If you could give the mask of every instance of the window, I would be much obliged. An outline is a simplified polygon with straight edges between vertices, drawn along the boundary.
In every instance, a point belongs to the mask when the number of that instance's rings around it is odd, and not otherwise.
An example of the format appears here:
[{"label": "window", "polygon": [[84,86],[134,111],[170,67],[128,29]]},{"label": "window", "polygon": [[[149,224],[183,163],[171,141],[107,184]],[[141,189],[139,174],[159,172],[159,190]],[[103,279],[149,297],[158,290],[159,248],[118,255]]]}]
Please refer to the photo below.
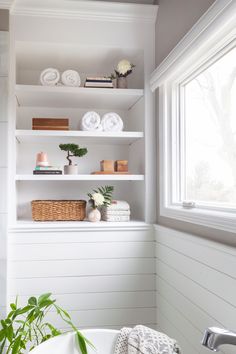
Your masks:
[{"label": "window", "polygon": [[160,215],[171,218],[228,231],[236,233],[236,2],[228,0],[214,2],[210,9],[198,22],[153,73],[151,77],[151,88],[153,92],[158,87],[159,103],[159,175]]},{"label": "window", "polygon": [[183,172],[182,178],[184,178],[183,185],[182,199],[190,200],[195,202],[199,205],[236,208],[236,49],[235,47],[227,52],[201,72],[180,85],[180,100],[182,103],[180,106],[180,134],[184,135],[181,141],[182,159],[181,163]]}]

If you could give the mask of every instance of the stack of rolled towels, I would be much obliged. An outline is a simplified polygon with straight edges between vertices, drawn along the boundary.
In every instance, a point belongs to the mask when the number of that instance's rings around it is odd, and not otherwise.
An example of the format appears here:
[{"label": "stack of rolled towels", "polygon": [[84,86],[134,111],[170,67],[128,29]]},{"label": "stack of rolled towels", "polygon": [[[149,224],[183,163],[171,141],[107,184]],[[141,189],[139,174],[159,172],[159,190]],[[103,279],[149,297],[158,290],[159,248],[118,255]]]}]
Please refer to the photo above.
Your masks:
[{"label": "stack of rolled towels", "polygon": [[102,116],[102,119],[100,116],[97,112],[92,111],[85,113],[80,122],[80,129],[84,131],[98,131],[113,132],[117,132],[122,131],[124,126],[123,121],[120,116],[116,113],[112,112],[106,114]]},{"label": "stack of rolled towels", "polygon": [[129,204],[125,201],[115,200],[114,199],[108,207],[103,206],[101,212],[102,216],[102,220],[109,222],[125,222],[130,221],[130,208]]},{"label": "stack of rolled towels", "polygon": [[61,85],[73,87],[77,87],[81,85],[81,80],[80,76],[78,72],[74,70],[68,70],[64,71],[60,76],[60,71],[54,68],[48,68],[44,70],[43,70],[40,75],[40,83],[44,86],[52,86]]}]

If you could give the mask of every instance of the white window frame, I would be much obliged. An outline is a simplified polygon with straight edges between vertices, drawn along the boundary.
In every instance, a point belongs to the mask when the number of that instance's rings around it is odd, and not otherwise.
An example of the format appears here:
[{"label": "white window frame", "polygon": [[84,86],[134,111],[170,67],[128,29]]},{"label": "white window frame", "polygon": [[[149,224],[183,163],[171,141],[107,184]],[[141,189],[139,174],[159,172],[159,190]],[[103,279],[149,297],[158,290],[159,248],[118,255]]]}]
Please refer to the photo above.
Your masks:
[{"label": "white window frame", "polygon": [[[219,208],[210,206],[208,203],[202,203],[192,208],[184,208],[182,204],[175,201],[180,199],[179,195],[184,187],[183,183],[180,189],[181,180],[180,175],[184,173],[184,169],[180,168],[179,156],[181,151],[180,146],[179,126],[180,118],[180,107],[179,90],[183,88],[184,83],[202,71],[221,56],[232,48],[236,46],[236,2],[233,0],[217,0],[212,6],[168,56],[157,68],[153,73],[151,79],[151,87],[152,91],[159,87],[159,161],[160,161],[158,174],[159,176],[160,215],[167,217],[218,229],[231,232],[236,232],[236,210],[228,208]],[[184,138],[180,144],[184,144]]]}]

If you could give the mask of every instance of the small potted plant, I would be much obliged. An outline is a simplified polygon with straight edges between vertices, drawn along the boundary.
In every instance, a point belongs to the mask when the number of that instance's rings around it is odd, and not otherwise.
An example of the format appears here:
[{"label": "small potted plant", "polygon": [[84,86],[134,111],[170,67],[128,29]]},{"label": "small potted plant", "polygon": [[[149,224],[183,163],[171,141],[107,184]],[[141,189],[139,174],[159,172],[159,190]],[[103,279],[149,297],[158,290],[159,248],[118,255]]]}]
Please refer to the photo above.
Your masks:
[{"label": "small potted plant", "polygon": [[96,190],[93,191],[93,193],[88,193],[89,200],[90,206],[91,204],[91,209],[88,213],[88,217],[89,221],[93,222],[97,222],[101,220],[101,213],[99,209],[98,208],[102,206],[107,206],[111,204],[112,196],[113,190],[114,192],[114,187],[112,186],[104,186],[106,187],[101,187]]},{"label": "small potted plant", "polygon": [[0,354],[6,353],[17,354],[28,353],[37,346],[42,343],[65,332],[55,327],[54,323],[49,323],[48,312],[54,311],[55,315],[64,323],[64,326],[69,328],[75,333],[80,351],[83,354],[87,354],[88,352],[87,343],[94,349],[94,347],[90,341],[81,333],[73,323],[69,314],[63,309],[56,304],[56,300],[51,298],[51,293],[46,293],[37,298],[33,296],[29,298],[26,305],[22,307],[18,305],[18,297],[15,302],[10,304],[10,311],[5,319],[1,318],[0,337]]},{"label": "small potted plant", "polygon": [[72,157],[81,157],[87,154],[88,151],[87,148],[80,148],[79,145],[75,144],[60,144],[59,147],[62,151],[66,151],[67,152],[67,156],[66,157],[69,163],[69,164],[64,166],[64,174],[71,174],[69,175],[77,174],[78,172],[78,167],[76,164],[72,164],[71,156]]},{"label": "small potted plant", "polygon": [[129,60],[123,59],[118,64],[116,69],[115,70],[115,74],[113,73],[110,75],[111,79],[116,79],[117,84],[117,88],[127,88],[127,76],[131,74],[132,73],[132,69],[136,66],[128,61]]}]

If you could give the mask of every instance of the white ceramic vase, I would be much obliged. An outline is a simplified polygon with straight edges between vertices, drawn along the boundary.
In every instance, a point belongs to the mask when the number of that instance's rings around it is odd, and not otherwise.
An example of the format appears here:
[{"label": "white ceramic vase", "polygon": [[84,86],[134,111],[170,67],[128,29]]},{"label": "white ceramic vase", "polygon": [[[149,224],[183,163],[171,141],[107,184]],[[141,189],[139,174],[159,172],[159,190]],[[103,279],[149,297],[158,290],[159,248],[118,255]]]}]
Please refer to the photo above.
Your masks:
[{"label": "white ceramic vase", "polygon": [[101,219],[101,215],[100,211],[96,208],[91,209],[88,213],[88,220],[91,222],[99,222]]},{"label": "white ceramic vase", "polygon": [[78,174],[78,166],[76,165],[65,165],[64,168],[64,174],[70,175],[74,175]]}]

